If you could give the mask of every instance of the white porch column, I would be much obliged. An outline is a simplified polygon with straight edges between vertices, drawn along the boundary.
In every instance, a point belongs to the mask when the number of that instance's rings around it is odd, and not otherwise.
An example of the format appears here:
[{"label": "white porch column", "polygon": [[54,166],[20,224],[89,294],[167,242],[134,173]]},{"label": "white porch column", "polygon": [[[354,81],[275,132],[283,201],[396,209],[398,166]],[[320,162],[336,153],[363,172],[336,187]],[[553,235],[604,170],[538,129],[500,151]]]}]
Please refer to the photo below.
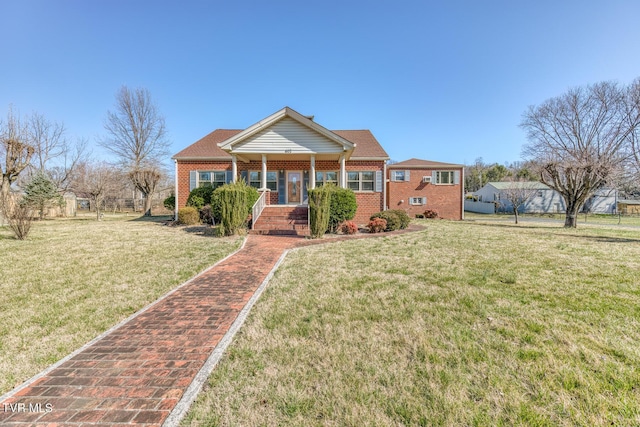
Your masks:
[{"label": "white porch column", "polygon": [[232,155],[232,182],[235,183],[237,182],[237,159],[236,155]]},{"label": "white porch column", "polygon": [[266,189],[267,187],[267,156],[263,154],[262,157],[261,181],[261,189]]},{"label": "white porch column", "polygon": [[345,155],[341,155],[340,160],[340,187],[342,188],[346,188],[347,186],[346,178],[345,161]]},{"label": "white porch column", "polygon": [[178,220],[179,200],[178,185],[179,181],[178,176],[178,168],[177,159],[174,159],[175,169],[175,183],[174,181],[175,189],[175,194],[174,192],[175,199],[174,216],[174,220],[177,221]]},{"label": "white porch column", "polygon": [[315,162],[315,155],[311,155],[310,160],[310,167],[309,186],[312,190],[316,187],[316,183],[315,181],[316,177]]}]

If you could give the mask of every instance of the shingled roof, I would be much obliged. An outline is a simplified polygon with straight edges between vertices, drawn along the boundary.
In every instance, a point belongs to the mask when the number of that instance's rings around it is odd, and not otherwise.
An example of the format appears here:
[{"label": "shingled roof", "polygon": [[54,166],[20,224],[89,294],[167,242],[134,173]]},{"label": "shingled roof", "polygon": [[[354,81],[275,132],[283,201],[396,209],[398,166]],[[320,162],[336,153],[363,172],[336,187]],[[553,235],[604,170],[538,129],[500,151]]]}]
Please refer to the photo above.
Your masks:
[{"label": "shingled roof", "polygon": [[412,158],[401,162],[393,163],[387,167],[391,169],[416,168],[459,168],[464,167],[464,165],[458,164],[446,163],[420,159]]},{"label": "shingled roof", "polygon": [[[217,145],[243,131],[241,130],[221,129],[217,129],[191,145],[171,157],[178,160],[231,160],[231,155],[223,150]],[[351,156],[350,160],[367,159],[376,159],[385,160],[389,158],[387,153],[369,130],[337,130],[332,132],[356,145]]]}]

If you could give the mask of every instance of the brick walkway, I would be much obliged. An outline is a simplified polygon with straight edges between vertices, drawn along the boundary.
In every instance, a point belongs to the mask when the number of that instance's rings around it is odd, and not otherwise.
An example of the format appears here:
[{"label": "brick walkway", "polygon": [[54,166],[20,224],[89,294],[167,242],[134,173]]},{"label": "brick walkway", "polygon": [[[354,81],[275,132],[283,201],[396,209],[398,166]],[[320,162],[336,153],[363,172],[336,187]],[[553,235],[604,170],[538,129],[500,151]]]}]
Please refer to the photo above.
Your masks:
[{"label": "brick walkway", "polygon": [[344,238],[326,239],[319,241],[295,237],[250,235],[242,250],[206,271],[81,351],[35,381],[0,402],[0,426],[122,426],[126,425],[161,426],[165,421],[241,311],[271,271],[285,250],[299,246],[343,240]]}]

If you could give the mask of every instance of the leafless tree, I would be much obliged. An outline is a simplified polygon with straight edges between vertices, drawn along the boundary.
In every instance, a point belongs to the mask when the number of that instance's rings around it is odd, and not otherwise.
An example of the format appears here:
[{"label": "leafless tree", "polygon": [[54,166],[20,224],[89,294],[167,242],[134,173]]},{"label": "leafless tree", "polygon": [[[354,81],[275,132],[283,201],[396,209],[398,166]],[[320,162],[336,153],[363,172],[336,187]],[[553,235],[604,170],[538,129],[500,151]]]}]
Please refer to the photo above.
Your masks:
[{"label": "leafless tree", "polygon": [[88,197],[94,204],[96,211],[97,220],[101,220],[101,210],[107,197],[120,189],[122,182],[122,173],[115,167],[105,162],[96,162],[94,163],[84,163],[79,165],[77,175],[74,180],[73,187],[78,194]]},{"label": "leafless tree", "polygon": [[31,164],[31,174],[44,173],[54,182],[59,192],[63,193],[68,190],[74,171],[78,164],[85,160],[88,154],[86,139],[78,139],[75,143],[71,143],[65,136],[66,130],[63,124],[49,120],[39,113],[34,112],[28,117],[27,128],[35,151]]},{"label": "leafless tree", "polygon": [[101,145],[117,156],[122,164],[129,172],[129,176],[138,191],[142,193],[144,200],[144,209],[145,215],[151,215],[151,199],[161,176],[160,171],[160,165],[163,157],[167,155],[169,145],[166,135],[165,120],[151,99],[148,89],[138,88],[132,91],[124,85],[116,95],[115,111],[108,111],[105,123],[105,128],[109,136],[101,141]]},{"label": "leafless tree", "polygon": [[[629,153],[628,158],[630,165],[630,169],[632,172],[632,179],[637,182],[640,181],[640,126],[637,126],[633,131],[629,133],[627,140],[627,149]],[[627,100],[628,102],[628,107],[630,111],[636,110],[640,110],[640,78],[637,78],[630,86]]]},{"label": "leafless tree", "polygon": [[628,108],[629,87],[623,87],[613,82],[602,82],[590,86],[574,88],[562,95],[548,100],[538,106],[531,106],[523,115],[521,126],[526,132],[528,140],[523,155],[534,162],[541,181],[559,193],[564,199],[566,206],[565,227],[577,227],[577,213],[586,200],[607,183],[620,164],[623,156],[621,150],[630,135],[640,124],[640,110]]},{"label": "leafless tree", "polygon": [[0,195],[3,200],[8,200],[11,184],[16,181],[22,171],[28,166],[36,150],[30,142],[27,126],[14,114],[12,109],[9,109],[6,122],[0,120],[0,171],[1,175],[0,188]]},{"label": "leafless tree", "polygon": [[519,209],[524,206],[537,194],[538,190],[535,182],[520,180],[510,180],[508,186],[500,192],[500,203],[506,208],[512,209],[515,217],[515,223],[519,224]]},{"label": "leafless tree", "polygon": [[31,164],[31,167],[37,171],[44,172],[49,165],[51,161],[64,155],[68,150],[68,144],[65,138],[65,129],[64,124],[48,120],[41,114],[34,112],[27,118],[27,129],[35,151]]}]

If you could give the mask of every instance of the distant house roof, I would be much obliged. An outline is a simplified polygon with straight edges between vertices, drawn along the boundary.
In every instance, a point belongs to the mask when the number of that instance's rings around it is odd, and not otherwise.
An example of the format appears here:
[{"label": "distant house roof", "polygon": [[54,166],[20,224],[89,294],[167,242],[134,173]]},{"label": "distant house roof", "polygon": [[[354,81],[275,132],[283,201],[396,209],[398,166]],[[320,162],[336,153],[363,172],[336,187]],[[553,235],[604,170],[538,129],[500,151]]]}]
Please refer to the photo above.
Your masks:
[{"label": "distant house roof", "polygon": [[390,169],[418,168],[459,168],[464,167],[464,165],[448,163],[439,162],[414,158],[412,158],[404,161],[391,164],[387,167]]},{"label": "distant house roof", "polygon": [[551,188],[546,185],[540,182],[534,181],[508,181],[504,182],[488,182],[487,185],[490,185],[499,190],[502,190],[516,188],[523,188],[541,190],[548,190]]}]

